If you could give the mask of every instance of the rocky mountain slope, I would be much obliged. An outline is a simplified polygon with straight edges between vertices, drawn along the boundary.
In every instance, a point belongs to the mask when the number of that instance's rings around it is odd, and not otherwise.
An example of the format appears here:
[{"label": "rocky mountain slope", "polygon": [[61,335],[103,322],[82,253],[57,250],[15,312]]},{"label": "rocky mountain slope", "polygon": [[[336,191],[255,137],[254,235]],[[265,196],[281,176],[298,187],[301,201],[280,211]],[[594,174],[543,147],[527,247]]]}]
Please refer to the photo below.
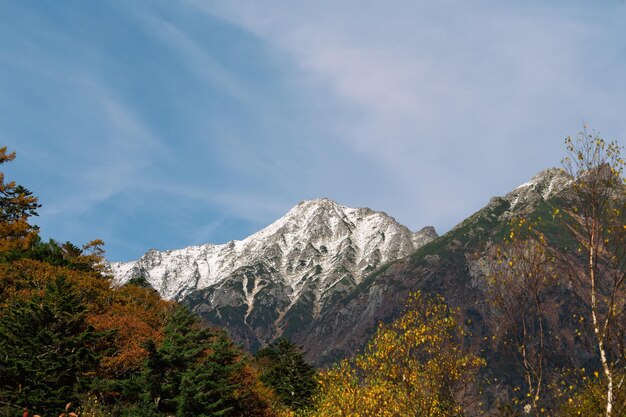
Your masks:
[{"label": "rocky mountain slope", "polygon": [[[572,179],[561,169],[549,169],[540,173],[505,196],[492,198],[486,206],[442,236],[435,239],[418,249],[410,256],[384,266],[368,276],[344,297],[335,303],[310,325],[306,333],[299,334],[295,341],[305,347],[311,360],[319,364],[328,364],[341,357],[351,355],[362,347],[380,321],[390,321],[399,315],[410,292],[419,290],[443,295],[449,304],[461,309],[461,316],[466,322],[468,332],[474,336],[467,342],[475,344],[476,351],[491,350],[495,347],[483,343],[484,338],[493,336],[492,308],[486,300],[486,277],[489,271],[486,253],[491,245],[502,240],[509,229],[509,222],[512,218],[522,216],[533,218],[543,216],[545,229],[550,237],[551,231],[558,234],[558,227],[554,226],[552,218],[552,206],[558,203]],[[565,330],[570,324],[557,321],[552,326]]]},{"label": "rocky mountain slope", "polygon": [[383,265],[409,255],[438,236],[431,226],[414,233],[384,213],[364,208],[351,208],[339,205],[327,199],[317,199],[300,203],[282,218],[264,229],[243,240],[220,245],[209,244],[162,252],[150,250],[137,261],[110,264],[116,280],[119,285],[135,277],[142,277],[164,297],[184,302],[210,322],[227,328],[234,337],[244,342],[253,349],[280,336],[302,339],[309,330],[310,326],[361,283],[365,277]]}]

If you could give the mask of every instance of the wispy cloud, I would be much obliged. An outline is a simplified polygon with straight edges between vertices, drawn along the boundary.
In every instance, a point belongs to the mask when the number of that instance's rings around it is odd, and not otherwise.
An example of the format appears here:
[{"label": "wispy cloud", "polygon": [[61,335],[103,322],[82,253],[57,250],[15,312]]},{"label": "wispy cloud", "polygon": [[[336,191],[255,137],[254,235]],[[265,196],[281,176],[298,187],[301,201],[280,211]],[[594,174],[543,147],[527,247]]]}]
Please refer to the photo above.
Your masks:
[{"label": "wispy cloud", "polygon": [[174,24],[157,15],[144,12],[136,15],[143,28],[158,39],[160,43],[167,45],[171,48],[175,56],[185,62],[188,69],[198,78],[209,83],[215,88],[224,92],[244,105],[249,106],[252,100],[249,92],[242,86],[240,81],[195,40]]},{"label": "wispy cloud", "polygon": [[72,170],[67,171],[66,175],[72,178],[73,188],[67,190],[63,199],[55,201],[45,207],[42,213],[53,215],[61,213],[68,215],[79,215],[85,213],[104,201],[124,191],[135,188],[140,188],[145,177],[145,172],[149,170],[160,160],[164,159],[167,148],[141,119],[131,107],[115,96],[114,92],[93,82],[83,84],[83,92],[89,91],[90,102],[99,114],[97,125],[93,126],[97,138],[85,139],[75,155],[70,149],[67,157],[71,159]]},{"label": "wispy cloud", "polygon": [[[596,87],[598,75],[592,73],[601,61],[626,70],[626,62],[609,42],[625,32],[611,14],[626,15],[623,7],[609,6],[600,14],[586,13],[581,3],[567,8],[535,3],[517,5],[486,2],[395,2],[393,6],[377,2],[316,2],[314,6],[291,2],[280,2],[270,5],[247,1],[234,1],[222,5],[191,2],[208,13],[218,15],[246,28],[292,58],[312,85],[327,84],[337,100],[331,105],[353,109],[349,119],[336,118],[331,121],[336,134],[355,148],[386,165],[398,187],[406,191],[406,196],[392,208],[406,221],[417,214],[447,228],[469,210],[479,207],[489,196],[479,189],[490,188],[487,193],[506,190],[535,171],[559,163],[562,136],[579,125],[583,117],[605,122],[607,101],[616,104],[626,90],[625,81],[615,77],[611,92]],[[609,128],[623,133],[623,126],[609,119]]]},{"label": "wispy cloud", "polygon": [[263,191],[218,189],[209,191],[204,187],[196,187],[185,184],[167,182],[144,184],[144,191],[160,192],[172,199],[183,199],[193,205],[209,206],[218,211],[248,221],[256,223],[263,223],[271,219],[276,219],[282,215],[285,208],[294,202],[287,199],[274,198],[268,198]]}]

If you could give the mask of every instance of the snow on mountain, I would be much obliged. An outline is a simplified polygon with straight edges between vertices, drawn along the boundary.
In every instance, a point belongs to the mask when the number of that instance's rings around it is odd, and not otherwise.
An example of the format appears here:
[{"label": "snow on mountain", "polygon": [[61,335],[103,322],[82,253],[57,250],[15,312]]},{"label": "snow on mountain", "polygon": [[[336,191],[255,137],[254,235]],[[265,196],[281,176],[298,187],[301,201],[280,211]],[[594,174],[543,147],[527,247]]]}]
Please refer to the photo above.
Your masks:
[{"label": "snow on mountain", "polygon": [[550,168],[540,172],[529,181],[519,186],[504,197],[511,203],[511,210],[515,209],[519,206],[535,202],[540,199],[546,200],[568,187],[573,178],[561,168]]},{"label": "snow on mountain", "polygon": [[308,326],[335,303],[355,288],[366,276],[385,264],[406,256],[438,236],[433,227],[427,227],[414,233],[383,212],[377,212],[367,208],[349,208],[323,198],[299,203],[283,217],[267,227],[243,240],[219,245],[208,244],[167,251],[150,250],[137,261],[110,264],[116,283],[120,285],[136,277],[142,277],[165,298],[178,300],[188,305],[210,323],[227,328],[233,337],[254,349],[271,341],[280,336],[293,336],[307,331]]},{"label": "snow on mountain", "polygon": [[117,284],[123,284],[135,276],[143,276],[164,298],[180,300],[193,291],[215,286],[226,280],[238,269],[252,265],[263,264],[288,286],[292,300],[298,297],[305,284],[304,279],[312,269],[319,272],[316,278],[325,283],[324,288],[332,287],[334,283],[327,281],[334,269],[340,265],[347,269],[357,285],[365,274],[380,265],[405,256],[437,236],[434,228],[428,227],[414,233],[383,212],[377,212],[367,208],[351,208],[340,205],[326,198],[300,202],[283,217],[267,227],[243,240],[218,245],[208,244],[161,252],[156,250],[150,250],[137,261],[110,264]]}]

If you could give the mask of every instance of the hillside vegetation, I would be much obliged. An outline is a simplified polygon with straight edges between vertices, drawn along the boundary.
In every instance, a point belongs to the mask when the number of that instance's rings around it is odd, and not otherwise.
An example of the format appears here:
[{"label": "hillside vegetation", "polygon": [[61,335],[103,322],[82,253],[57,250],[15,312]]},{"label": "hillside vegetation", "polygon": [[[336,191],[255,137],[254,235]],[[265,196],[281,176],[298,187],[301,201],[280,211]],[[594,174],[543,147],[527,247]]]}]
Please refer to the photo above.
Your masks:
[{"label": "hillside vegetation", "polygon": [[[36,199],[26,188],[5,180],[2,173],[0,182],[0,416],[40,415],[56,416],[64,410],[86,416],[159,416],[172,415],[273,416],[275,395],[261,383],[252,359],[231,341],[222,330],[206,327],[184,307],[161,299],[154,290],[145,288],[139,280],[118,288],[112,288],[103,261],[102,242],[97,240],[78,248],[73,243],[42,242],[37,227],[29,222],[39,206]],[[10,162],[16,155],[0,148],[0,163]]]}]

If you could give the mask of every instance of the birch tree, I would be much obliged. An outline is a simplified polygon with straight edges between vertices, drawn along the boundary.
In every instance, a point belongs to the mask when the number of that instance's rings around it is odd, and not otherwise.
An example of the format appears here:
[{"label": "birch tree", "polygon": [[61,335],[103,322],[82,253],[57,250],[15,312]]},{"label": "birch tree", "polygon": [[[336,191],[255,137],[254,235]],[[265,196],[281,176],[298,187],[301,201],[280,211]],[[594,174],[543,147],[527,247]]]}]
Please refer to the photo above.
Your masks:
[{"label": "birch tree", "polygon": [[616,398],[620,390],[624,389],[625,360],[623,324],[626,319],[626,198],[623,174],[624,162],[620,154],[622,148],[615,142],[607,142],[594,132],[590,132],[586,125],[576,137],[567,137],[565,141],[568,153],[562,164],[573,178],[571,198],[572,204],[561,211],[555,208],[555,214],[561,218],[577,244],[576,255],[566,254],[562,259],[573,288],[586,303],[592,326],[598,356],[605,382],[605,397],[604,416],[616,417]]}]

